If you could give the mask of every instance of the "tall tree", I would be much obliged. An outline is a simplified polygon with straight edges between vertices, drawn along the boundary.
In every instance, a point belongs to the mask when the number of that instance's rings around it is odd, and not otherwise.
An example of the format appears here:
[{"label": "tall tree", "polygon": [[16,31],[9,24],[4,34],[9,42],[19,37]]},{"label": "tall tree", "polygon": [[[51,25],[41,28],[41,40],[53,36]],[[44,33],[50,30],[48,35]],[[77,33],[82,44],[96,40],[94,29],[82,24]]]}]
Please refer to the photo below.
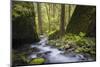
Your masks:
[{"label": "tall tree", "polygon": [[43,34],[42,21],[42,15],[41,4],[39,3],[37,3],[37,7],[38,11],[37,9],[38,13],[38,19],[39,31],[40,34]]},{"label": "tall tree", "polygon": [[65,25],[65,5],[63,3],[61,6],[61,12],[60,25],[60,33],[62,36],[65,32],[64,23]]},{"label": "tall tree", "polygon": [[[96,17],[96,13],[95,15],[96,11],[96,7],[94,6],[81,6],[77,5],[73,14],[70,21],[66,30],[66,32],[71,33],[79,34],[78,33],[80,32],[88,33],[89,36],[90,33],[87,32],[91,31],[93,28],[93,31],[95,31],[95,27],[96,19],[95,21]],[[95,32],[91,32],[94,33],[95,35]],[[93,34],[92,33],[92,35],[93,35]]]},{"label": "tall tree", "polygon": [[50,28],[51,26],[50,21],[51,23],[50,14],[50,4],[45,4],[46,8],[46,9],[48,20],[49,25],[48,23],[49,31],[49,33],[51,29]]},{"label": "tall tree", "polygon": [[68,5],[68,8],[69,12],[68,10],[69,14],[68,17],[68,21],[70,21],[70,17],[71,11],[71,5]]}]

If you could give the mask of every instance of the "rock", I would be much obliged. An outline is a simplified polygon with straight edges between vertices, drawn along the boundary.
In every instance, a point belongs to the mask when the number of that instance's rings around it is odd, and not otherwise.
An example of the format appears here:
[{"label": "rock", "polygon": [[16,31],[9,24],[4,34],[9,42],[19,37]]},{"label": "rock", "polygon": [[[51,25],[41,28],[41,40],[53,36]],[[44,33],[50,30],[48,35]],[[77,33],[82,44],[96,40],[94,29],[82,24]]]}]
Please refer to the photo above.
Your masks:
[{"label": "rock", "polygon": [[43,47],[47,47],[47,45],[43,45]]},{"label": "rock", "polygon": [[50,46],[51,48],[55,48],[55,46]]},{"label": "rock", "polygon": [[45,63],[45,59],[43,58],[35,58],[33,59],[28,63],[33,64],[41,64]]},{"label": "rock", "polygon": [[28,61],[26,54],[25,56],[25,53],[20,52],[22,53],[18,52],[19,53],[14,52],[12,55],[12,60],[13,58],[12,63],[14,65],[22,65],[27,64],[27,60]]},{"label": "rock", "polygon": [[83,55],[79,54],[77,54],[76,57],[80,60],[86,60],[86,59]]},{"label": "rock", "polygon": [[48,51],[43,54],[47,54],[46,55],[52,52],[50,51]]},{"label": "rock", "polygon": [[88,54],[84,54],[84,56],[87,60],[92,57]]},{"label": "rock", "polygon": [[41,45],[41,43],[36,44],[39,45]]},{"label": "rock", "polygon": [[69,57],[76,57],[76,53],[72,52],[64,52],[64,56],[65,55]]},{"label": "rock", "polygon": [[67,44],[67,45],[64,46],[64,49],[67,50],[71,48],[71,46]]},{"label": "rock", "polygon": [[43,53],[39,53],[38,52],[37,57],[44,57],[45,54]]},{"label": "rock", "polygon": [[41,50],[39,49],[40,48],[34,47],[30,49],[30,52],[39,52]]},{"label": "rock", "polygon": [[57,48],[61,51],[63,51],[63,49],[61,48]]},{"label": "rock", "polygon": [[[31,43],[39,41],[39,38],[36,30],[36,26],[35,17],[34,8],[32,7],[27,7],[27,5],[31,5],[32,3],[31,4],[27,3],[23,2],[25,3],[14,3],[13,6],[14,6],[12,10],[12,12],[16,12],[16,14],[20,15],[18,16],[13,15],[12,18],[12,47],[15,49],[20,48],[22,45],[22,48],[24,44],[31,44]],[[16,9],[15,11],[15,8],[19,8],[19,7],[15,5],[18,5],[22,7],[22,10]],[[23,10],[24,9],[32,11],[31,12]],[[26,5],[23,5],[24,4]],[[30,13],[27,13],[28,12]]]},{"label": "rock", "polygon": [[48,54],[52,52],[50,51],[48,51],[43,53],[39,53],[38,52],[37,57],[47,58]]},{"label": "rock", "polygon": [[62,55],[65,55],[65,53],[63,52],[59,53]]},{"label": "rock", "polygon": [[70,52],[73,52],[75,49],[76,48],[71,48],[66,51]]},{"label": "rock", "polygon": [[40,35],[40,39],[43,39],[44,37],[44,35]]}]

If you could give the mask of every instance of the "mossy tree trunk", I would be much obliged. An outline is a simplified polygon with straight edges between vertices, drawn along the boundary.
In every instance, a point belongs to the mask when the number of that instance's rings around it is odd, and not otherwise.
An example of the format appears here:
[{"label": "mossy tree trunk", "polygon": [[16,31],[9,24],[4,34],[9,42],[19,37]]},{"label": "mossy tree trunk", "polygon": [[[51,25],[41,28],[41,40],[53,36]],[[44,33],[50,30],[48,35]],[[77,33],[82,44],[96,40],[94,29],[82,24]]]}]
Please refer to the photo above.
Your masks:
[{"label": "mossy tree trunk", "polygon": [[60,25],[60,35],[63,35],[65,32],[65,5],[63,3],[61,6],[61,12]]},{"label": "mossy tree trunk", "polygon": [[42,4],[38,3],[37,2],[37,7],[38,11],[37,9],[38,13],[38,19],[39,31],[40,34],[43,34],[43,31],[42,24],[43,26],[42,21],[43,21],[42,18],[42,12],[41,8]]},{"label": "mossy tree trunk", "polygon": [[[95,36],[95,32],[96,22],[96,7],[94,6],[85,6],[77,5],[75,10],[72,16],[66,29],[67,34],[68,33],[72,33],[79,34],[77,33],[82,32],[87,33],[88,36]],[[91,35],[91,33],[92,33],[92,34]]]}]

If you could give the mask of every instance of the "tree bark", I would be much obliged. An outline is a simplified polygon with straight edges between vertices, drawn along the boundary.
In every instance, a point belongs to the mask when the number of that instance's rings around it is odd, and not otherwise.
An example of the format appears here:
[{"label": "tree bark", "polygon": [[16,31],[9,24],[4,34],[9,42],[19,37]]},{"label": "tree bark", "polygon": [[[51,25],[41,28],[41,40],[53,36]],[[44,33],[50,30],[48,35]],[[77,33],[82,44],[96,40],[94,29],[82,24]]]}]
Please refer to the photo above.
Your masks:
[{"label": "tree bark", "polygon": [[[75,10],[71,18],[66,30],[67,33],[73,33],[77,34],[81,32],[88,33],[88,35],[90,31],[94,29],[95,31],[94,27],[95,28],[96,19],[95,21],[96,17],[96,7],[94,6],[85,6],[77,5]],[[95,32],[91,32],[94,33],[95,35]],[[90,27],[90,25],[91,25],[91,26]]]},{"label": "tree bark", "polygon": [[61,6],[61,12],[60,25],[60,33],[62,36],[65,32],[65,27],[64,29],[65,21],[65,5],[63,3]]},{"label": "tree bark", "polygon": [[42,13],[41,8],[41,4],[39,3],[37,3],[37,7],[38,11],[37,9],[38,13],[38,19],[39,31],[40,34],[43,34],[42,21],[42,16],[41,11]]}]

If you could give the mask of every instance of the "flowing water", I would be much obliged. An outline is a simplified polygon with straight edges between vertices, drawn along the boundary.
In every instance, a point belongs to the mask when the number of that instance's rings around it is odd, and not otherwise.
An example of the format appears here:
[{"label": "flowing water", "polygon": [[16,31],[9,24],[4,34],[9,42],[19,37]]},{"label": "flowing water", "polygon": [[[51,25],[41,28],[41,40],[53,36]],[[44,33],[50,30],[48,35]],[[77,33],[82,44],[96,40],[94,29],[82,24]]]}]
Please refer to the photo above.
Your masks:
[{"label": "flowing water", "polygon": [[79,54],[72,53],[64,54],[63,55],[64,51],[62,51],[49,45],[45,45],[48,43],[48,38],[46,37],[41,37],[40,43],[39,41],[38,44],[40,45],[34,44],[33,45],[32,43],[31,48],[37,48],[41,51],[37,51],[37,52],[30,55],[29,57],[32,58],[37,58],[38,56],[36,55],[42,54],[42,57],[48,60],[47,61],[46,63],[56,63],[69,62],[74,62],[87,61],[87,60],[83,55]]}]

